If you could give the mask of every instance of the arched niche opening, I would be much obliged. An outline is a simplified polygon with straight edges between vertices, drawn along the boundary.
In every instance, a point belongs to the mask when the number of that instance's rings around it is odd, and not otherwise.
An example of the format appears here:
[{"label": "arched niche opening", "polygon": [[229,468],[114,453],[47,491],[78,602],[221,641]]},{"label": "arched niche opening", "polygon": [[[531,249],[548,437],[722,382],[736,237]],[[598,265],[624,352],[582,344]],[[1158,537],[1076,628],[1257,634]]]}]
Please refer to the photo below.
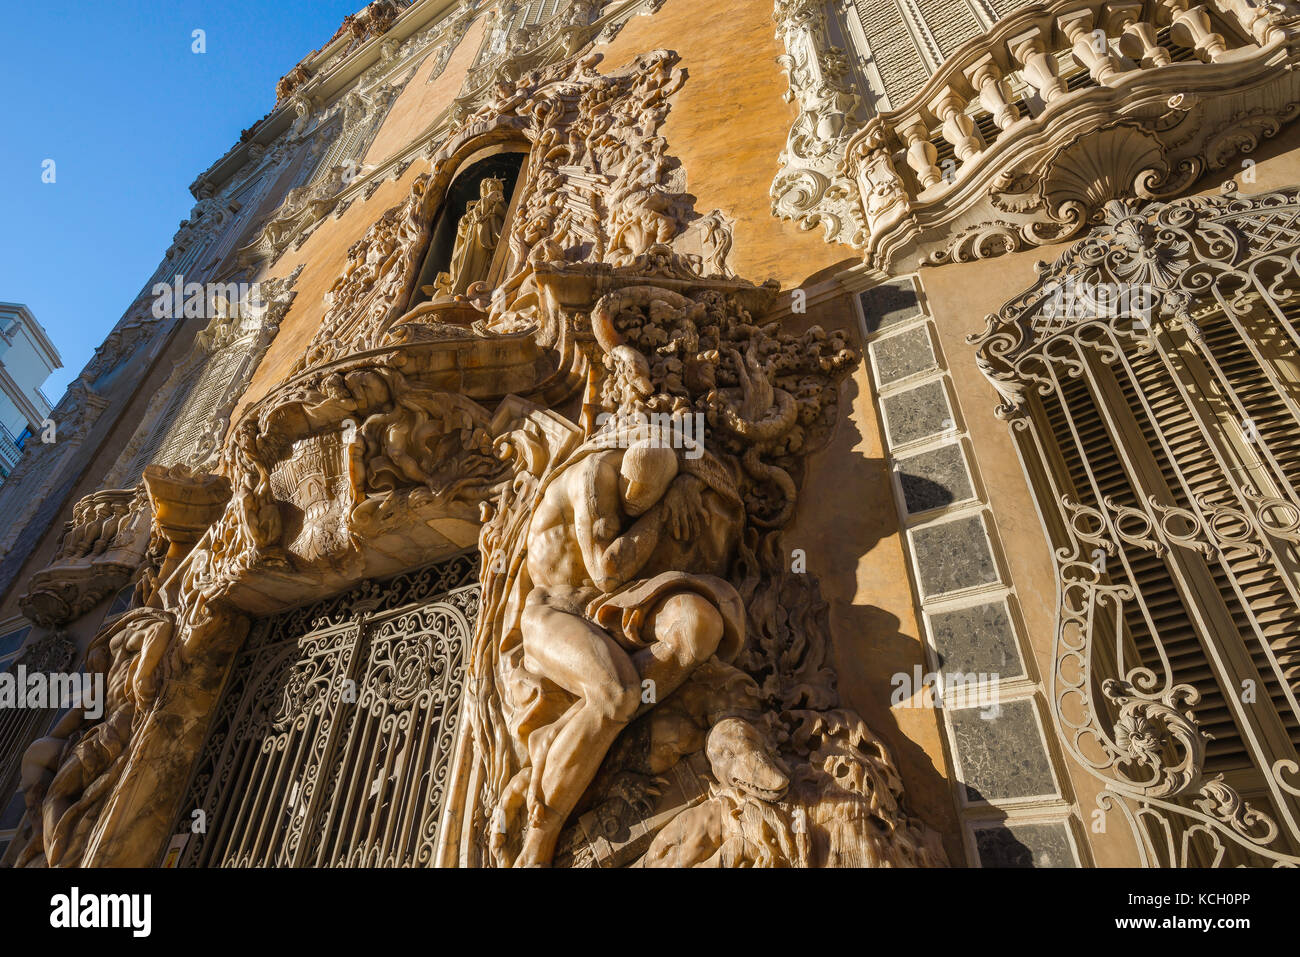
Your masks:
[{"label": "arched niche opening", "polygon": [[493,287],[500,281],[508,264],[508,235],[519,196],[527,154],[513,146],[499,148],[466,164],[452,180],[432,224],[429,244],[407,310],[427,304],[464,302],[473,286],[482,281]]}]

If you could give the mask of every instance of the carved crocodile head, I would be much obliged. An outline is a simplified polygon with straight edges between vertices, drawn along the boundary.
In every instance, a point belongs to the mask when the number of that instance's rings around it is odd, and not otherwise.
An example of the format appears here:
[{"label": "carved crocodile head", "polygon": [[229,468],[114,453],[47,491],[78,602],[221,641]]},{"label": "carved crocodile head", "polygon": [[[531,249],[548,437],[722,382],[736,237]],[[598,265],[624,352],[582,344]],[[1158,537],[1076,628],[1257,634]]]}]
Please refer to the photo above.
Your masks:
[{"label": "carved crocodile head", "polygon": [[778,801],[785,793],[789,785],[788,773],[779,760],[770,752],[764,736],[751,722],[735,717],[721,719],[710,731],[706,743],[706,753],[715,777],[723,787],[734,787],[767,801]]}]

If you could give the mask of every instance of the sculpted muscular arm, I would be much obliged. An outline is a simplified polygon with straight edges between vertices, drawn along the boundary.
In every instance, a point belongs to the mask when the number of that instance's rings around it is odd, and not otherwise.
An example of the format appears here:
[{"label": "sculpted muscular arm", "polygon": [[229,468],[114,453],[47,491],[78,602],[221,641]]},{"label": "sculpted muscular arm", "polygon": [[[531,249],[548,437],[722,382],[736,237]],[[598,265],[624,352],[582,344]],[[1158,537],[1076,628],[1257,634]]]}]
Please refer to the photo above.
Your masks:
[{"label": "sculpted muscular arm", "polygon": [[[551,590],[586,590],[613,591],[635,577],[657,546],[663,521],[660,488],[648,488],[628,481],[621,472],[623,452],[612,450],[594,455],[549,488],[534,518],[529,545],[529,571],[534,582]],[[624,533],[627,515],[639,516]]]},{"label": "sculpted muscular arm", "polygon": [[580,476],[574,509],[577,540],[593,584],[603,592],[611,592],[633,579],[652,554],[658,543],[663,520],[660,503],[656,502],[647,510],[620,536],[620,518],[626,508],[620,496],[620,473],[616,465],[616,455],[602,455],[593,460]]}]

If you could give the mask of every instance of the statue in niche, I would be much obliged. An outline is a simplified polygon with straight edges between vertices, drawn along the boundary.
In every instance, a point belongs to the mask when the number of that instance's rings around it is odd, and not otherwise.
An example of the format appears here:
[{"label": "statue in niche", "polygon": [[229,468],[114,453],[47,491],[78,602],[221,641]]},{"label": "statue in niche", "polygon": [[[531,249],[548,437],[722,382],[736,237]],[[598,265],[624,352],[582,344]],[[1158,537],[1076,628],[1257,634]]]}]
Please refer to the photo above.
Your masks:
[{"label": "statue in niche", "polygon": [[480,198],[469,203],[457,226],[456,238],[449,271],[440,273],[432,286],[423,286],[421,290],[435,299],[448,299],[466,295],[473,285],[486,279],[504,227],[507,205],[504,193],[504,181],[496,177],[486,177],[480,183]]}]

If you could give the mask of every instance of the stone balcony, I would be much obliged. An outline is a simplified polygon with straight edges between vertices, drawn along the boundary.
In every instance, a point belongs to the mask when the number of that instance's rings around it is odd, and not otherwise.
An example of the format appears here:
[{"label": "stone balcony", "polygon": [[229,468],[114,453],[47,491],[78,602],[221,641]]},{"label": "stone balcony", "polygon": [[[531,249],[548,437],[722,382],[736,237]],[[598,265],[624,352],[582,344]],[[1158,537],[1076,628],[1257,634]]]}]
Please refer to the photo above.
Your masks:
[{"label": "stone balcony", "polygon": [[32,576],[28,590],[18,601],[24,615],[33,622],[51,628],[64,626],[87,612],[102,600],[128,583],[143,560],[149,541],[151,518],[143,487],[126,489],[105,489],[86,496],[74,506],[73,520],[67,524],[54,561]]},{"label": "stone balcony", "polygon": [[871,118],[847,142],[840,170],[855,186],[865,228],[859,236],[867,263],[882,273],[906,271],[920,265],[977,259],[1071,237],[1083,231],[1107,201],[1119,198],[1167,198],[1183,191],[1209,170],[1249,171],[1239,158],[1300,113],[1300,82],[1294,67],[1300,52],[1300,10],[1294,4],[1225,0],[1195,5],[1188,0],[1117,0],[1083,3],[1069,0],[1025,7],[957,50],[907,104]]}]

